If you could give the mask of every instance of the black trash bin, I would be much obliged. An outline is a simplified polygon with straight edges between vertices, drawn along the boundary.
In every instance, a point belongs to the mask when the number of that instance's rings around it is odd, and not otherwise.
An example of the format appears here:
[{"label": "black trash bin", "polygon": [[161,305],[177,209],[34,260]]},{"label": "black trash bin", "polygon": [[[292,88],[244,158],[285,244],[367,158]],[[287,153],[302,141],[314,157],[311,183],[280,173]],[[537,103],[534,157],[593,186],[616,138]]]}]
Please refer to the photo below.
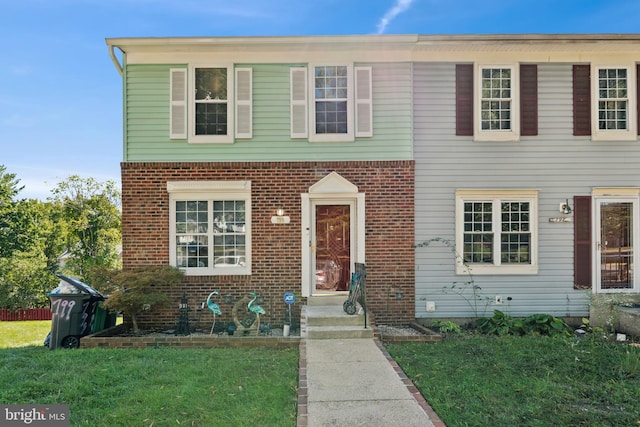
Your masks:
[{"label": "black trash bin", "polygon": [[51,302],[52,322],[51,331],[44,343],[51,349],[62,348],[75,348],[79,347],[81,337],[115,325],[115,315],[108,315],[105,309],[101,307],[105,297],[88,285],[78,280],[57,274],[61,281],[58,287],[48,294]]}]

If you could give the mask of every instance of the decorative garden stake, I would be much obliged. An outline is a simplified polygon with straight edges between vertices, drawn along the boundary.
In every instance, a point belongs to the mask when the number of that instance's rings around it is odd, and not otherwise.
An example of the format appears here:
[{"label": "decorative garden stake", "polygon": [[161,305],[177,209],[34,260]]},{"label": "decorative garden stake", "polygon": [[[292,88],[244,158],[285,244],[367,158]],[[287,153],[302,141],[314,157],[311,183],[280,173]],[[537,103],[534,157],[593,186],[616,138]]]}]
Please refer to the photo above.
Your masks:
[{"label": "decorative garden stake", "polygon": [[283,298],[288,307],[288,323],[283,324],[283,336],[287,337],[288,335],[289,337],[290,328],[292,321],[291,307],[295,302],[295,294],[291,292],[285,292],[284,296]]},{"label": "decorative garden stake", "polygon": [[183,295],[179,307],[179,313],[180,311],[177,327],[174,335],[190,335],[189,321],[188,314],[189,310],[187,297],[186,295],[186,291],[183,291]]},{"label": "decorative garden stake", "polygon": [[211,328],[210,335],[212,335],[213,334],[216,321],[216,316],[218,316],[222,314],[222,313],[218,304],[214,303],[211,299],[213,295],[219,295],[219,291],[214,291],[209,294],[209,295],[207,299],[207,304],[208,308],[212,311],[214,320]]}]

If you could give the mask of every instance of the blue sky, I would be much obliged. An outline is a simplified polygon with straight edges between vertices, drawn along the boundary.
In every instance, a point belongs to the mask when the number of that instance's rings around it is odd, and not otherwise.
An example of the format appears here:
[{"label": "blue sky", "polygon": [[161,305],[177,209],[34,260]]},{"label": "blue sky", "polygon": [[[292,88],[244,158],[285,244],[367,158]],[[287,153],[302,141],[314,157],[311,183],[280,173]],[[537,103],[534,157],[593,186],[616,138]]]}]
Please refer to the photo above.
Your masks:
[{"label": "blue sky", "polygon": [[54,185],[72,175],[119,182],[119,166],[122,156],[122,117],[121,80],[108,55],[105,38],[116,37],[329,35],[367,34],[471,34],[640,33],[640,0],[262,0],[0,0],[0,163],[17,176],[25,187],[18,197],[47,199]]}]

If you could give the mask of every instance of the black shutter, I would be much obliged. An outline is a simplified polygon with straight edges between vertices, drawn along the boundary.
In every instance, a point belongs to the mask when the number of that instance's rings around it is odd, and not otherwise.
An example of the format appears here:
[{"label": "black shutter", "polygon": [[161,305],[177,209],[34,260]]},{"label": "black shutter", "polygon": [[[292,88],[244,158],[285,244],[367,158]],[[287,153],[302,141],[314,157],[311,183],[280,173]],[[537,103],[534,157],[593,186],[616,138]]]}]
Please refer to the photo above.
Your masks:
[{"label": "black shutter", "polygon": [[573,65],[573,105],[574,127],[574,136],[582,136],[591,135],[591,104],[590,81],[590,65]]},{"label": "black shutter", "polygon": [[456,135],[461,136],[473,136],[474,129],[473,128],[473,64],[456,64]]},{"label": "black shutter", "polygon": [[520,93],[521,135],[528,136],[533,136],[538,135],[538,89],[537,64],[520,64]]},{"label": "black shutter", "polygon": [[592,268],[591,205],[591,196],[574,196],[574,289],[592,289]]}]

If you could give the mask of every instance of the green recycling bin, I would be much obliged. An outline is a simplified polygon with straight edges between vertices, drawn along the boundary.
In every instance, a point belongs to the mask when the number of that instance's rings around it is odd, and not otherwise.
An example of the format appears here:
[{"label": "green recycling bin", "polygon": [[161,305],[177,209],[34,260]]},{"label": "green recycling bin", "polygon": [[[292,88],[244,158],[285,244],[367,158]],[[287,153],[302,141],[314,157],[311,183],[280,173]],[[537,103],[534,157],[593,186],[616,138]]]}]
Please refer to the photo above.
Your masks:
[{"label": "green recycling bin", "polygon": [[[51,304],[52,320],[51,331],[44,343],[51,349],[62,348],[79,348],[80,338],[115,324],[115,316],[109,316],[101,305],[105,298],[99,292],[80,281],[57,274],[61,281],[58,287],[48,294]],[[109,324],[112,317],[114,324]]]}]

